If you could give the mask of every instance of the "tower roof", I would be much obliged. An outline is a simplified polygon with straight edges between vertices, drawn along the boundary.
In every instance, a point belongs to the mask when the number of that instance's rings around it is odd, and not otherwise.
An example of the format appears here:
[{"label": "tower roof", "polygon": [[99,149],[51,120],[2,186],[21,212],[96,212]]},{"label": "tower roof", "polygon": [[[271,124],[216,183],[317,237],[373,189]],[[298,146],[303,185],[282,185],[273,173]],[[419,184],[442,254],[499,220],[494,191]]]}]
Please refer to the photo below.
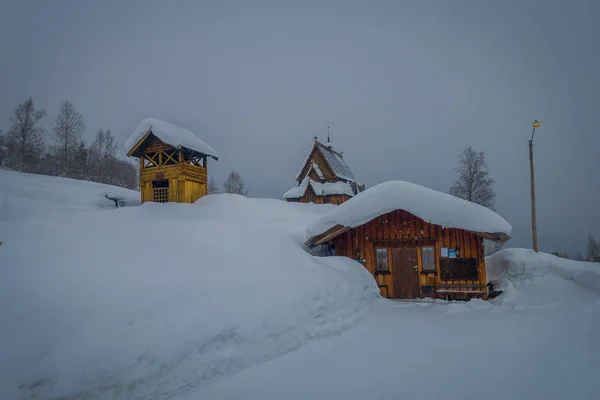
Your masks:
[{"label": "tower roof", "polygon": [[139,146],[151,133],[163,142],[174,147],[181,147],[218,159],[218,153],[210,146],[188,130],[158,119],[153,118],[149,118],[143,120],[125,143],[125,147],[128,152],[128,155],[132,155]]}]

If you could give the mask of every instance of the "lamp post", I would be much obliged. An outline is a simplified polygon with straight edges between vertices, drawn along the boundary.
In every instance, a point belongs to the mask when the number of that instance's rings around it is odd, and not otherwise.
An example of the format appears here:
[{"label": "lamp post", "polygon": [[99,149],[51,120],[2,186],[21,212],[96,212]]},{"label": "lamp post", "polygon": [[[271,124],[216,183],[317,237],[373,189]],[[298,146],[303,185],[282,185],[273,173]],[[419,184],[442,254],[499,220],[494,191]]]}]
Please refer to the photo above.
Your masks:
[{"label": "lamp post", "polygon": [[539,120],[535,120],[532,124],[533,129],[531,137],[529,141],[529,149],[530,171],[531,198],[531,206],[532,228],[532,233],[533,249],[537,254],[538,250],[537,232],[536,221],[535,191],[534,167],[533,156],[533,140],[536,128],[540,126]]}]

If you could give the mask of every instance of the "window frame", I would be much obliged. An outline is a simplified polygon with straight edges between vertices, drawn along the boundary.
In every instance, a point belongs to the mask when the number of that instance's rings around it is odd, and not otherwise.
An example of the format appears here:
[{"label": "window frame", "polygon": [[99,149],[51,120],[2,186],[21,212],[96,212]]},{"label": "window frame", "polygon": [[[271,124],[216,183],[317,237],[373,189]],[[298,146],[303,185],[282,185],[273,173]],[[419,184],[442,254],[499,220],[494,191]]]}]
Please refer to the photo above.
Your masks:
[{"label": "window frame", "polygon": [[[421,272],[424,273],[436,273],[437,271],[436,258],[437,257],[436,246],[432,245],[425,245],[421,246]],[[432,268],[426,268],[425,257],[425,253],[424,249],[427,249],[431,249],[431,262]]]},{"label": "window frame", "polygon": [[[387,247],[375,247],[374,252],[375,250],[375,274],[387,274],[391,273],[390,270],[390,261],[389,248]],[[378,255],[379,254],[380,254],[380,250],[385,250],[385,268],[379,269],[380,262]]]}]

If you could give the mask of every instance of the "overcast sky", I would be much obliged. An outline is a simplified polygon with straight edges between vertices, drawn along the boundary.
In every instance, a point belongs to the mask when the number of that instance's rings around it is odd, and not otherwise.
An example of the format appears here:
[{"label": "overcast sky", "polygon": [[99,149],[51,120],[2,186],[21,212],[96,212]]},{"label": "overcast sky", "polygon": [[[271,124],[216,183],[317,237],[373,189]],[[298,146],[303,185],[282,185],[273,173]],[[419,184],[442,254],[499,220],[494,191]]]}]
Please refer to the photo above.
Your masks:
[{"label": "overcast sky", "polygon": [[497,211],[513,225],[512,247],[531,247],[528,151],[526,146],[534,118],[542,122],[535,139],[535,155],[539,238],[542,251],[583,250],[589,232],[600,238],[600,120],[600,33],[598,1],[444,1],[238,1],[0,1],[0,128],[8,129],[14,107],[29,96],[49,113],[42,124],[49,130],[62,100],[71,100],[84,116],[88,143],[98,129],[112,128],[123,154],[123,143],[143,118],[157,117],[190,129],[220,152],[221,159],[208,165],[219,186],[233,167],[241,173],[252,196],[279,198],[294,182],[295,175],[311,146],[313,135],[325,138],[330,115],[333,146],[342,151],[356,177],[368,186],[399,178],[447,192],[455,177],[456,156],[466,145],[485,152],[497,194]]}]

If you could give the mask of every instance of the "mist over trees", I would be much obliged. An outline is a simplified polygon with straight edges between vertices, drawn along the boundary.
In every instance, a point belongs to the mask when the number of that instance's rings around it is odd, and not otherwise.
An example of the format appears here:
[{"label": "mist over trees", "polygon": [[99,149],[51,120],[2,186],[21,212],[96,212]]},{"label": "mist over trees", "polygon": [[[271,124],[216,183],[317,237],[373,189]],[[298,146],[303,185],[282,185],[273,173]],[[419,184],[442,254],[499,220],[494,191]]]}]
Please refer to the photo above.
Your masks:
[{"label": "mist over trees", "polygon": [[588,260],[594,262],[600,262],[600,245],[590,233],[588,240],[587,251]]},{"label": "mist over trees", "polygon": [[225,182],[223,186],[226,193],[238,194],[242,195],[247,196],[248,192],[244,187],[244,183],[242,178],[240,174],[234,170],[232,170]]},{"label": "mist over trees", "polygon": [[83,117],[72,103],[64,101],[49,133],[50,145],[46,147],[44,139],[46,133],[39,123],[46,115],[45,109],[37,109],[31,97],[16,106],[13,115],[10,119],[11,125],[6,134],[0,129],[0,166],[18,171],[86,180],[134,189],[138,189],[138,177],[137,164],[117,158],[117,142],[109,130],[99,130],[92,144],[88,147],[82,138],[85,128]]},{"label": "mist over trees", "polygon": [[217,186],[213,177],[210,177],[208,184],[208,188],[207,190],[208,194],[215,194],[219,192],[219,190]]},{"label": "mist over trees", "polygon": [[470,146],[464,149],[462,153],[458,155],[458,164],[455,169],[458,174],[458,178],[450,189],[449,193],[455,196],[489,208],[493,210],[494,208],[496,194],[493,189],[494,180],[489,175],[484,153],[475,151]]}]

